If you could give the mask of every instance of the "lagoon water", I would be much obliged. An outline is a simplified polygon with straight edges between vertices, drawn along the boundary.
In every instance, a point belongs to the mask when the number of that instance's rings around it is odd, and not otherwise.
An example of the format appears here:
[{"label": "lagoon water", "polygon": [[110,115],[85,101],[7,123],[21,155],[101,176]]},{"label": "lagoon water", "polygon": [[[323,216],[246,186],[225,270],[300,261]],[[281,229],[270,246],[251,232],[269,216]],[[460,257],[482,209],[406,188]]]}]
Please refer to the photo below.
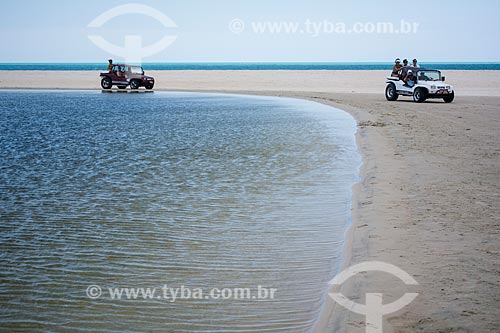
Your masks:
[{"label": "lagoon water", "polygon": [[[0,91],[0,327],[8,331],[135,332],[308,332],[316,320],[326,295],[327,283],[336,273],[341,262],[345,232],[350,220],[351,186],[356,182],[360,160],[354,140],[355,121],[343,111],[309,101],[282,98],[190,93],[108,94],[92,91]],[[156,288],[154,297],[113,300],[109,288]],[[165,284],[170,288],[190,288],[204,291],[203,299],[165,299],[163,289]],[[250,299],[207,297],[212,288],[250,288]],[[276,290],[273,300],[257,294],[258,285]],[[87,297],[88,285],[98,285],[103,293],[99,298]],[[98,295],[95,287],[89,296]]]}]

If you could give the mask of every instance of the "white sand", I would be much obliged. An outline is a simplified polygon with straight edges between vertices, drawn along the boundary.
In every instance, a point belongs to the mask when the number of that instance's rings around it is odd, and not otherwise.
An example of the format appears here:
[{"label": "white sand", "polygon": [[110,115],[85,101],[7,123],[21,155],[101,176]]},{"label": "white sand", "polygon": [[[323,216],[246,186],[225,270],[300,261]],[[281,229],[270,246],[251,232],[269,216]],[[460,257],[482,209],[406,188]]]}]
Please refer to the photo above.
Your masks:
[{"label": "white sand", "polygon": [[[356,137],[363,157],[362,180],[355,188],[353,222],[346,248],[346,266],[363,261],[377,260],[391,263],[405,270],[419,282],[420,286],[410,287],[384,273],[365,274],[343,286],[342,292],[352,299],[364,304],[364,292],[384,292],[384,303],[391,302],[407,292],[419,292],[418,298],[403,310],[386,318],[383,332],[498,332],[500,300],[499,284],[500,276],[500,115],[500,81],[498,71],[444,71],[448,82],[456,86],[456,101],[450,105],[437,100],[421,104],[412,103],[407,97],[395,102],[387,102],[383,96],[385,71],[154,71],[147,73],[157,78],[156,89],[171,90],[231,92],[288,96],[311,99],[338,107],[351,113],[360,124],[374,124],[380,126],[360,126]],[[0,88],[99,89],[98,72],[33,72],[0,71]],[[365,332],[364,316],[355,314],[329,302],[318,326],[318,332]]]},{"label": "white sand", "polygon": [[[379,93],[385,89],[385,79],[389,71],[329,71],[325,70],[311,71],[221,71],[204,70],[200,71],[146,71],[146,75],[150,75],[156,78],[155,90],[218,91],[246,91],[259,92],[272,91],[295,92],[299,91],[314,92],[346,92]],[[57,89],[100,89],[99,71],[0,71],[0,88],[34,88]],[[500,96],[500,75],[498,71],[442,71],[448,82],[456,86],[457,95],[478,96]]]}]

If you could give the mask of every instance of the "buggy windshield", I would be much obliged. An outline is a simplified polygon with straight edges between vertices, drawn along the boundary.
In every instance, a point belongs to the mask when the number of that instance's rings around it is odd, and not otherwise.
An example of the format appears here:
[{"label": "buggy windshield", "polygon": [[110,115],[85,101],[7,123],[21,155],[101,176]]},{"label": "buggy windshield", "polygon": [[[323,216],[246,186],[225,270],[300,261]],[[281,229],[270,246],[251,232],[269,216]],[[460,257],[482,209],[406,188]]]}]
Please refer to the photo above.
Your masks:
[{"label": "buggy windshield", "polygon": [[417,77],[419,81],[441,81],[441,76],[440,72],[436,71],[419,71]]},{"label": "buggy windshield", "polygon": [[130,73],[133,74],[138,74],[143,75],[144,73],[143,68],[139,66],[131,66],[130,69]]}]

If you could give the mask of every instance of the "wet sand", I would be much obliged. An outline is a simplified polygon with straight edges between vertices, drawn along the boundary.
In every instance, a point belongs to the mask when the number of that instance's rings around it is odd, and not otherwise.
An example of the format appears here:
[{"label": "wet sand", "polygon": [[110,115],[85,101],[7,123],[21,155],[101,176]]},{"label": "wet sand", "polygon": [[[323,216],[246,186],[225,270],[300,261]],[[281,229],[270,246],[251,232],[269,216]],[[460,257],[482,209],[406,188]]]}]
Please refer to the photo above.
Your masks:
[{"label": "wet sand", "polygon": [[[342,286],[341,291],[351,299],[364,304],[364,292],[384,292],[384,304],[396,300],[406,292],[419,292],[417,299],[401,311],[385,317],[384,332],[491,332],[498,330],[500,239],[500,111],[500,80],[496,71],[444,71],[448,82],[456,86],[456,100],[449,105],[435,99],[419,105],[406,98],[387,103],[383,95],[385,71],[151,71],[157,82],[155,89],[258,94],[306,98],[337,107],[350,113],[358,122],[357,140],[363,157],[362,181],[354,187],[353,222],[346,245],[344,267],[360,262],[376,260],[394,264],[409,273],[419,282],[419,286],[408,287],[396,279],[383,273],[364,274]],[[75,72],[71,77],[65,72],[24,72],[0,71],[0,88],[100,89],[97,72]],[[365,332],[364,317],[329,303],[318,325],[317,332]]]}]

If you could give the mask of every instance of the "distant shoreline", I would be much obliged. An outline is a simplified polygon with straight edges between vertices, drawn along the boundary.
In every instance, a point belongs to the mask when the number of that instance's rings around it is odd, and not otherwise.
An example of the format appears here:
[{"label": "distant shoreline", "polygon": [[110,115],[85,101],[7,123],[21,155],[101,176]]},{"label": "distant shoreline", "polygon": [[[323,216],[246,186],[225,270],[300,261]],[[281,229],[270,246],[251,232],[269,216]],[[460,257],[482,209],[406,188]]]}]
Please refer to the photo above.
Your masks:
[{"label": "distant shoreline", "polygon": [[[255,70],[389,70],[393,67],[393,62],[144,62],[143,67],[147,70]],[[12,62],[0,63],[0,71],[7,70],[32,70],[49,71],[53,70],[62,71],[74,71],[105,70],[108,62],[104,61],[96,63],[91,62],[87,63],[78,62],[66,63],[50,63],[32,62],[16,63]],[[487,62],[460,63],[448,62],[422,62],[421,66],[425,68],[430,68],[444,70],[500,70],[500,62],[495,63]]]}]

